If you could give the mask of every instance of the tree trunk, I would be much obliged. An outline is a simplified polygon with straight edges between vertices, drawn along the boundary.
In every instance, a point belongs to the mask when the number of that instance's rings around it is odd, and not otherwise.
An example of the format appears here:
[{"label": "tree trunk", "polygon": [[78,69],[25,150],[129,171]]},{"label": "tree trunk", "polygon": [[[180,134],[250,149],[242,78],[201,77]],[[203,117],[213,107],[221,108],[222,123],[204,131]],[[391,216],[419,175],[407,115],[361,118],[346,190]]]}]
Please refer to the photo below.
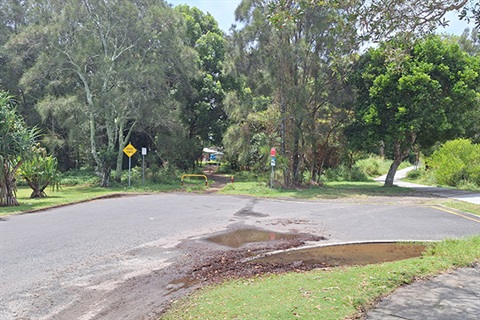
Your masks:
[{"label": "tree trunk", "polygon": [[385,180],[385,182],[384,186],[387,187],[393,187],[394,177],[398,168],[402,161],[403,160],[397,161],[399,160],[394,160],[392,164],[389,169],[389,171]]},{"label": "tree trunk", "polygon": [[7,174],[7,179],[5,183],[6,193],[5,192],[5,197],[1,203],[2,206],[7,206],[5,207],[14,206],[19,206],[19,203],[17,199],[15,194],[16,190],[16,182],[12,175],[11,174]]},{"label": "tree trunk", "polygon": [[0,206],[19,206],[18,200],[16,198],[16,183],[15,174],[23,162],[21,160],[15,165],[5,162],[3,164],[3,173],[4,175],[2,183],[0,186],[0,188],[3,188],[0,193],[2,196],[0,199]]},{"label": "tree trunk", "polygon": [[43,191],[39,189],[34,189],[36,190],[33,190],[30,196],[30,198],[42,198],[47,197],[46,193]]},{"label": "tree trunk", "polygon": [[37,183],[29,179],[26,179],[26,181],[30,188],[33,190],[30,196],[30,198],[42,198],[47,197],[46,193],[44,191],[46,187],[47,187],[49,183],[47,181],[47,185],[46,185],[42,187]]},{"label": "tree trunk", "polygon": [[[387,187],[393,187],[394,177],[398,168],[403,160],[407,157],[410,151],[410,147],[408,147],[404,150],[402,150],[402,145],[401,141],[397,140],[394,144],[394,160],[390,168],[386,178],[384,186]],[[416,136],[415,134],[412,134],[412,144],[414,143]]]},{"label": "tree trunk", "polygon": [[294,185],[298,185],[300,181],[300,177],[299,173],[300,169],[300,157],[299,152],[300,135],[298,131],[299,130],[295,130],[293,145],[292,166],[292,184]]},{"label": "tree trunk", "polygon": [[109,165],[108,164],[104,164],[102,168],[101,175],[101,187],[109,187],[110,185],[110,177],[111,169]]},{"label": "tree trunk", "polygon": [[119,183],[121,182],[121,178],[123,166],[124,153],[123,150],[127,144],[127,143],[130,139],[134,127],[136,123],[136,122],[133,123],[128,130],[128,132],[126,136],[124,138],[123,134],[125,126],[125,122],[122,120],[119,125],[118,136],[118,146],[116,164],[116,168],[114,180]]},{"label": "tree trunk", "polygon": [[119,148],[117,155],[116,164],[116,168],[115,172],[114,181],[118,183],[121,183],[121,178],[123,166],[123,148],[121,144],[120,143]]}]

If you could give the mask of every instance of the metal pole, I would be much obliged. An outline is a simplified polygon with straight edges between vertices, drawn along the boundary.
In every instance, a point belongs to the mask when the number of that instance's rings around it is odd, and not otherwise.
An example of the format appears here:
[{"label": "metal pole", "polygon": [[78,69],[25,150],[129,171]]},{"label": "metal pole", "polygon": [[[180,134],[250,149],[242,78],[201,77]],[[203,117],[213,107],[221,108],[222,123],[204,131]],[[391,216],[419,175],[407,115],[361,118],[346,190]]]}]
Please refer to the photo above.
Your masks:
[{"label": "metal pole", "polygon": [[270,183],[272,190],[273,188],[274,173],[274,167],[272,164],[271,169],[272,167],[271,176],[271,183]]},{"label": "metal pole", "polygon": [[145,183],[145,156],[146,155],[142,154],[142,185],[146,184]]},{"label": "metal pole", "polygon": [[129,157],[129,174],[128,183],[128,187],[132,186],[131,185],[131,157]]}]

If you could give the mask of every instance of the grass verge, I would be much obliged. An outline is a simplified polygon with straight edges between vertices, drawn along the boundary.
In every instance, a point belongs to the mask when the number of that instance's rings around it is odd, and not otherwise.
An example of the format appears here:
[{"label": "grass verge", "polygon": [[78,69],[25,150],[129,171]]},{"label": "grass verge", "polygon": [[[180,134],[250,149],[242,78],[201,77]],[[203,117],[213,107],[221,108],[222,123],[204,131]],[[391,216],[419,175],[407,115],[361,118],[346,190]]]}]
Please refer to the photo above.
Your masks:
[{"label": "grass verge", "polygon": [[30,195],[32,191],[29,187],[18,187],[17,194],[17,199],[21,206],[11,207],[0,207],[0,216],[10,214],[35,211],[53,207],[72,203],[76,203],[108,195],[113,195],[120,192],[120,188],[115,190],[97,187],[81,186],[70,186],[66,187],[63,187],[57,191],[47,191],[47,197],[31,199]]},{"label": "grass verge", "polygon": [[427,249],[422,257],[393,262],[363,266],[343,267],[299,273],[290,273],[279,275],[271,275],[228,281],[220,285],[204,288],[182,301],[175,303],[172,309],[164,315],[162,319],[290,319],[300,318],[332,320],[358,318],[361,313],[370,308],[377,299],[389,293],[401,285],[410,283],[416,279],[436,275],[450,269],[472,265],[480,261],[480,236],[474,236],[469,238],[457,240],[446,240],[428,245]]},{"label": "grass verge", "polygon": [[290,189],[284,189],[278,188],[272,189],[264,182],[237,182],[228,185],[220,192],[224,194],[244,194],[260,197],[288,197],[308,199],[331,199],[351,197],[362,196],[402,196],[412,192],[408,188],[394,187],[384,188],[382,183],[373,182],[329,182],[322,186],[313,186],[308,188]]},{"label": "grass verge", "polygon": [[453,200],[449,200],[447,201],[439,203],[447,207],[459,210],[465,212],[480,216],[480,205],[471,203],[469,203],[462,201]]},{"label": "grass verge", "polygon": [[30,195],[32,191],[29,187],[23,186],[19,186],[17,192],[17,196],[20,206],[10,207],[0,207],[0,216],[12,214],[36,211],[58,206],[82,202],[98,198],[128,193],[157,192],[163,192],[181,189],[179,183],[174,184],[146,184],[145,186],[119,187],[105,188],[82,185],[70,186],[64,186],[55,191],[47,190],[47,197],[31,199]]}]

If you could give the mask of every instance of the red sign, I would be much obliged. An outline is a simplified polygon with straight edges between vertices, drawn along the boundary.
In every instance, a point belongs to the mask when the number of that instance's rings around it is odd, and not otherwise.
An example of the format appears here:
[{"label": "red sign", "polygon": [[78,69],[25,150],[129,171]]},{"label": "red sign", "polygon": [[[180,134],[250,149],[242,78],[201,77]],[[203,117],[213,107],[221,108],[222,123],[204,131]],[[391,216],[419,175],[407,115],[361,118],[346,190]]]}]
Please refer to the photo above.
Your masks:
[{"label": "red sign", "polygon": [[271,156],[274,157],[276,156],[276,149],[272,147],[270,153]]}]

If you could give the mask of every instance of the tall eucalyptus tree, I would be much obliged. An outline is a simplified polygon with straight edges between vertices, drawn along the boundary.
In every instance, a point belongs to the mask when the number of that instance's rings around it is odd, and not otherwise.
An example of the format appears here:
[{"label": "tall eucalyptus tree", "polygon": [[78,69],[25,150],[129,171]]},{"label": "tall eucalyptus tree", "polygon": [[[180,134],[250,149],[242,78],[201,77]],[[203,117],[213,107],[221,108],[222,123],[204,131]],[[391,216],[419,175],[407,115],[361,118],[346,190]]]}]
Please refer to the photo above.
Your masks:
[{"label": "tall eucalyptus tree", "polygon": [[356,35],[356,29],[348,24],[350,15],[344,13],[340,7],[325,5],[312,6],[306,2],[294,3],[277,3],[273,1],[243,1],[237,10],[237,18],[247,26],[235,35],[240,60],[246,60],[239,65],[256,80],[247,82],[257,94],[265,94],[271,97],[272,102],[270,106],[276,113],[275,124],[280,141],[279,148],[286,161],[284,168],[284,181],[287,186],[295,185],[302,182],[305,170],[311,170],[312,176],[317,177],[327,154],[311,153],[310,150],[317,150],[323,143],[325,150],[330,141],[322,136],[337,130],[347,115],[340,106],[337,93],[347,89],[343,85],[345,64],[343,58],[357,48],[356,44],[349,40]]},{"label": "tall eucalyptus tree", "polygon": [[132,133],[141,123],[164,117],[169,113],[168,107],[171,100],[171,90],[192,68],[183,64],[191,60],[181,41],[182,29],[179,18],[165,2],[152,0],[139,1],[115,0],[69,0],[65,1],[41,0],[31,3],[30,11],[36,13],[36,20],[11,41],[30,40],[22,45],[40,49],[33,66],[26,71],[22,79],[22,85],[32,93],[40,86],[42,94],[39,105],[53,112],[62,112],[61,105],[67,105],[80,117],[79,124],[87,124],[78,131],[88,136],[91,154],[102,178],[102,185],[107,187],[112,167],[116,167],[116,179],[120,180],[123,158],[123,149],[128,142]]},{"label": "tall eucalyptus tree", "polygon": [[196,61],[198,72],[190,76],[189,86],[179,87],[177,98],[180,102],[182,111],[181,118],[187,129],[187,145],[192,146],[190,163],[194,163],[201,153],[202,147],[221,144],[227,120],[223,107],[225,77],[223,73],[223,65],[225,58],[226,41],[223,32],[219,27],[212,15],[201,12],[198,8],[185,5],[180,5],[174,8],[184,16],[186,30],[186,36],[184,40],[197,54]]}]

